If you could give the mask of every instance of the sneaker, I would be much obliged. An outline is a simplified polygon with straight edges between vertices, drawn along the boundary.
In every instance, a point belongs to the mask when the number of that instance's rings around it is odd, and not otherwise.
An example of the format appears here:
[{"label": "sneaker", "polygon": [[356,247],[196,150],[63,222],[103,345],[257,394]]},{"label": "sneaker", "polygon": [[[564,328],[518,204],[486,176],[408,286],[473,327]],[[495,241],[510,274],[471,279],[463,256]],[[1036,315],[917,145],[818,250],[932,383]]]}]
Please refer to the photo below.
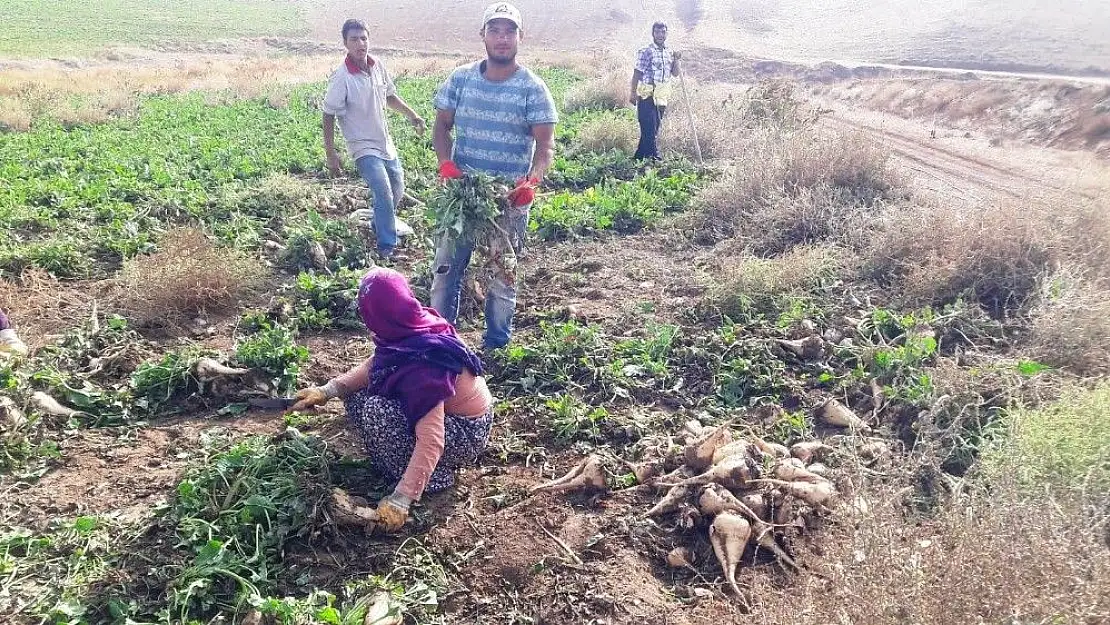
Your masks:
[{"label": "sneaker", "polygon": [[383,252],[379,249],[376,253],[377,261],[382,264],[387,265],[392,265],[401,262],[408,262],[412,260],[412,257],[408,251],[394,248],[396,249],[387,252]]},{"label": "sneaker", "polygon": [[412,236],[414,232],[413,228],[408,224],[399,218],[395,218],[395,229],[398,237],[403,237]]},{"label": "sneaker", "polygon": [[28,348],[17,335],[14,329],[7,329],[0,332],[0,355],[5,354],[12,354],[22,356],[28,355]]},{"label": "sneaker", "polygon": [[353,222],[357,222],[372,228],[373,212],[371,209],[358,209],[348,214],[348,219]]},{"label": "sneaker", "polygon": [[[372,230],[374,229],[373,220],[373,211],[370,209],[359,209],[352,212],[348,217],[349,220],[354,222],[359,223]],[[414,232],[413,228],[404,221],[399,218],[395,217],[395,231],[399,237],[413,236]]]}]

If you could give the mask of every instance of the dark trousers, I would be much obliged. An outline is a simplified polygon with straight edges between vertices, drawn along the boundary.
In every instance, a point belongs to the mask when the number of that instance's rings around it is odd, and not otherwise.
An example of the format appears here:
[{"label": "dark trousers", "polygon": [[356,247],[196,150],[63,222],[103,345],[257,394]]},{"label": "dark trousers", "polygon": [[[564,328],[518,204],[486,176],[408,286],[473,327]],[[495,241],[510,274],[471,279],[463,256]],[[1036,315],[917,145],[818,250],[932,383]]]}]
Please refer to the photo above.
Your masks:
[{"label": "dark trousers", "polygon": [[640,138],[638,148],[635,154],[635,159],[660,159],[657,140],[666,106],[656,106],[653,98],[640,98],[638,105],[638,118],[640,129]]}]

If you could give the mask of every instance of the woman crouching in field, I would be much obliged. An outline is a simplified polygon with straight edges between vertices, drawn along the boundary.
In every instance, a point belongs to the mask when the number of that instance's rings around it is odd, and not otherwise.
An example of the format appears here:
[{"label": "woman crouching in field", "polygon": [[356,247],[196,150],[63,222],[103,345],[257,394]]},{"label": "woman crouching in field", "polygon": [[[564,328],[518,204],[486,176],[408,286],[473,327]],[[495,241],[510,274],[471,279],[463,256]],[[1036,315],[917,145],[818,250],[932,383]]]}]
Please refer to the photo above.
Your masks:
[{"label": "woman crouching in field", "polygon": [[436,492],[454,485],[453,471],[475,461],[487,444],[493,419],[493,400],[483,378],[481,359],[457,337],[454,328],[433,309],[423,307],[416,299],[406,279],[395,271],[376,267],[360,283],[358,302],[361,317],[373,336],[376,347],[373,358],[322,386],[301,390],[291,410],[296,411],[323,404],[336,396],[344,399],[348,417],[361,436],[373,467],[390,480],[399,480],[392,494],[382,500],[377,509],[380,525],[388,531],[397,531],[407,521],[410,504],[420,499],[423,491]]}]

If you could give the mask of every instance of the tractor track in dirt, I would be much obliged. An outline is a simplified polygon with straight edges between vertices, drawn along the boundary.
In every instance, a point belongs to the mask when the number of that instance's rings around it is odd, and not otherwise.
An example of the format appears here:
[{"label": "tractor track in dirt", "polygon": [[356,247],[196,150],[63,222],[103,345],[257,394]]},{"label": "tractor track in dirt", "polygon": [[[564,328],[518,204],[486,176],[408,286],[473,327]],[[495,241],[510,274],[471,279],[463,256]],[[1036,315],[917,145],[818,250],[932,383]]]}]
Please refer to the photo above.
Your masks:
[{"label": "tractor track in dirt", "polygon": [[933,145],[922,142],[892,131],[836,116],[828,116],[824,121],[834,129],[852,132],[861,132],[871,136],[887,147],[912,171],[940,184],[939,188],[929,185],[944,195],[956,195],[963,198],[981,201],[993,197],[1017,198],[1022,197],[1022,189],[1042,182],[1013,171]]},{"label": "tractor track in dirt", "polygon": [[1029,163],[1019,166],[1014,162],[1006,163],[996,162],[947,146],[936,145],[937,139],[922,139],[892,127],[849,118],[843,114],[833,113],[822,118],[827,127],[840,131],[862,133],[875,139],[890,150],[906,169],[910,170],[925,188],[942,196],[977,203],[1027,199],[1048,194],[1064,198],[1094,198],[1092,194],[1072,185],[1062,184],[1046,175],[1052,171],[1040,168],[1036,174],[1033,168],[1040,166],[1036,163]]}]

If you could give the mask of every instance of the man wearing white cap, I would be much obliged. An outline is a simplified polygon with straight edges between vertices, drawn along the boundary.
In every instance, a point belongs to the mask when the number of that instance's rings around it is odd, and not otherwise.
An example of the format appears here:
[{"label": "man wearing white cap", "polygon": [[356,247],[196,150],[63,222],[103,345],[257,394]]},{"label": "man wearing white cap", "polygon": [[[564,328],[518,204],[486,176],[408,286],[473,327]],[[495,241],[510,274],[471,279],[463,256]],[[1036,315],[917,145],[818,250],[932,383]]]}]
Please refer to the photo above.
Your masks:
[{"label": "man wearing white cap", "polygon": [[[551,165],[554,155],[554,129],[558,119],[555,103],[544,80],[516,62],[518,47],[524,36],[523,21],[519,10],[509,3],[497,2],[485,9],[480,33],[487,52],[487,59],[457,68],[439,89],[434,102],[437,113],[432,140],[440,163],[440,176],[444,179],[461,177],[464,170],[478,171],[515,181],[516,185],[509,197],[512,208],[502,218],[501,226],[509,233],[513,249],[518,253],[523,243],[534,192]],[[445,238],[437,249],[431,298],[432,306],[452,323],[456,322],[463,276],[472,254],[472,246]],[[484,348],[502,348],[510,342],[516,299],[516,275],[494,273],[486,286],[486,327]]]}]

